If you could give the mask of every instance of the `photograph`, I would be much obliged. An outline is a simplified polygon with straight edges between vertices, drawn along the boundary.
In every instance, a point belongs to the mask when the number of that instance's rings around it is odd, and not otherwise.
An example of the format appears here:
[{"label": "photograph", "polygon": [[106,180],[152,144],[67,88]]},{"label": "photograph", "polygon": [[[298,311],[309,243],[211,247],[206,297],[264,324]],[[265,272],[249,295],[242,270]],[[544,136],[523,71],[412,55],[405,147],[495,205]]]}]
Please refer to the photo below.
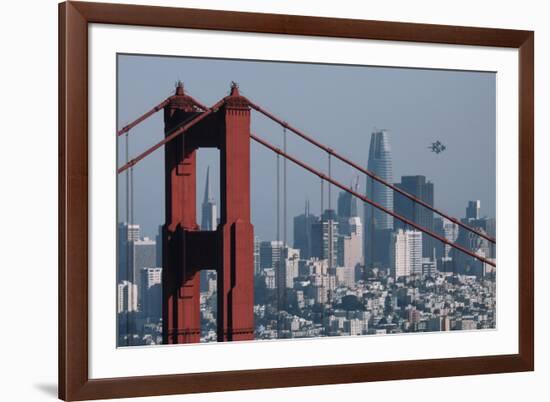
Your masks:
[{"label": "photograph", "polygon": [[377,2],[340,1],[94,0],[32,0],[7,3],[1,30],[4,37],[2,147],[2,253],[4,285],[0,293],[3,327],[0,399],[11,402],[122,400],[197,402],[318,402],[371,401],[442,402],[543,400],[550,375],[550,325],[545,313],[550,303],[550,270],[545,267],[548,235],[550,150],[550,79],[550,26],[543,2],[464,1],[449,7],[436,0]]},{"label": "photograph", "polygon": [[117,347],[235,341],[260,341],[341,336],[379,336],[444,331],[488,331],[497,329],[496,216],[496,101],[496,72],[171,56],[117,53],[117,170],[117,276]]}]

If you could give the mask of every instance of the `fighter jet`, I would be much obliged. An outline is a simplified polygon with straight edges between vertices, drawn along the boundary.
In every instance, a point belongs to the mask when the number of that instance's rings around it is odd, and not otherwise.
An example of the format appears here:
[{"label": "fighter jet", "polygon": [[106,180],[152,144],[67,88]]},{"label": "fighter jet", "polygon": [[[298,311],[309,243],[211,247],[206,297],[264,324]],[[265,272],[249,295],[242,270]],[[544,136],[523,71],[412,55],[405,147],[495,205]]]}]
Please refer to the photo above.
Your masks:
[{"label": "fighter jet", "polygon": [[430,146],[426,147],[431,150],[433,152],[437,154],[441,153],[441,152],[445,151],[446,147],[444,144],[443,144],[438,140],[439,141],[433,142]]}]

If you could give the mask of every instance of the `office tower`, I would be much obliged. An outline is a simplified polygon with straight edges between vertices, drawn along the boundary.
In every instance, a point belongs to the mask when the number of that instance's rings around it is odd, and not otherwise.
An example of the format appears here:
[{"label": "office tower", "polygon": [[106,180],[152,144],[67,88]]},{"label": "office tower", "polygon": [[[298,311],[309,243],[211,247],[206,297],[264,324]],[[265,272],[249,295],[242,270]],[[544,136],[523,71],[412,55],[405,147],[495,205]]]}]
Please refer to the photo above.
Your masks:
[{"label": "office tower", "polygon": [[140,226],[136,224],[120,223],[119,222],[117,230],[117,252],[118,256],[117,271],[118,281],[128,280],[132,280],[133,276],[133,267],[131,263],[131,254],[132,242],[140,239]]},{"label": "office tower", "polygon": [[142,274],[142,278],[141,282],[146,289],[150,288],[155,285],[162,283],[162,267],[147,267],[142,269],[141,274]]},{"label": "office tower", "polygon": [[276,280],[276,276],[275,269],[273,268],[265,268],[264,271],[266,288],[271,290],[276,289],[276,284],[277,284]]},{"label": "office tower", "polygon": [[312,255],[312,238],[311,229],[313,224],[318,222],[319,218],[311,213],[310,210],[309,200],[306,200],[304,213],[298,216],[294,217],[294,242],[293,244],[294,248],[299,249],[303,259],[309,259]]},{"label": "office tower", "polygon": [[349,235],[340,235],[338,238],[338,265],[348,267],[355,268],[357,264],[362,264],[363,260],[363,233],[362,224],[359,217],[348,217]]},{"label": "office tower", "polygon": [[338,263],[338,223],[336,214],[334,210],[327,209],[323,213],[320,221],[312,225],[312,256],[327,260],[329,269],[335,268]]},{"label": "office tower", "polygon": [[[349,219],[352,217],[358,217],[357,200],[350,192],[344,191],[339,193],[337,204],[337,212],[339,224],[339,234],[346,235],[350,235]],[[356,191],[358,190],[358,176],[355,181],[351,183],[351,187]]]},{"label": "office tower", "polygon": [[135,224],[121,223],[118,225],[119,231],[119,241],[127,241],[127,242],[139,240],[141,232],[140,231],[140,224]]},{"label": "office tower", "polygon": [[299,271],[300,250],[292,248],[287,247],[283,249],[284,260],[284,264],[282,264],[279,270],[276,274],[279,289],[286,288],[292,289],[294,286],[294,279],[298,277]]},{"label": "office tower", "polygon": [[217,209],[215,201],[211,193],[210,179],[209,174],[209,166],[207,169],[205,187],[204,194],[201,211],[202,211],[201,220],[201,230],[206,231],[211,231],[216,230],[217,226]]},{"label": "office tower", "polygon": [[434,248],[432,251],[432,257],[423,257],[422,260],[422,275],[425,276],[435,277],[436,276],[438,271],[437,268],[437,261],[436,252]]},{"label": "office tower", "polygon": [[134,283],[139,287],[141,283],[141,277],[140,273],[143,268],[156,266],[156,242],[146,237],[142,240],[138,239],[131,242],[130,253],[130,260],[132,268],[132,278],[129,280]]},{"label": "office tower", "polygon": [[270,268],[277,268],[281,262],[281,258],[283,254],[283,250],[284,246],[282,241],[261,241],[260,244],[260,269],[262,270]]},{"label": "office tower", "polygon": [[255,275],[259,275],[261,274],[260,255],[260,244],[261,242],[259,237],[255,235],[253,245],[254,249],[253,253],[254,263],[254,273]]},{"label": "office tower", "polygon": [[[495,250],[494,245],[487,240],[461,227],[458,229],[458,235],[456,243],[470,250],[483,257],[491,258],[495,258]],[[466,218],[461,221],[479,232],[487,234],[491,236],[495,236],[495,220],[491,218],[481,217],[479,213],[480,207],[480,200],[469,201],[466,210]],[[456,273],[475,275],[481,277],[485,273],[484,263],[472,257],[453,249],[452,256]]]},{"label": "office tower", "polygon": [[[388,255],[387,251],[391,232],[394,227],[393,217],[374,207],[369,204],[365,203],[364,208],[364,243],[365,263],[369,266],[373,266],[378,264],[385,265],[389,265]],[[393,183],[393,175],[391,149],[389,139],[389,133],[385,130],[372,132],[370,144],[368,162],[368,170],[375,174],[382,179],[389,183]],[[367,176],[366,179],[366,196],[375,202],[389,210],[393,210],[393,191],[387,187]]]},{"label": "office tower", "polygon": [[403,277],[414,275],[422,275],[422,232],[414,230],[408,230],[398,229],[396,232],[392,233],[389,252],[392,275],[396,279]]},{"label": "office tower", "polygon": [[156,320],[160,319],[162,312],[162,268],[158,267],[146,267],[141,270],[141,286],[140,291],[141,305],[141,309],[145,314],[146,318]]},{"label": "office tower", "polygon": [[477,200],[473,201],[468,201],[468,204],[466,210],[466,219],[479,219],[480,215],[480,200]]},{"label": "office tower", "polygon": [[[434,230],[434,213],[430,210],[422,206],[408,198],[396,192],[394,195],[394,211],[399,214],[409,219],[423,227],[432,231]],[[418,198],[428,204],[434,206],[434,184],[426,180],[426,176],[416,175],[414,176],[401,176],[401,183],[396,183],[395,186],[404,191]],[[432,237],[428,235],[423,235],[423,257],[427,258],[432,256],[434,247],[436,243]],[[399,228],[406,229],[406,225],[401,221],[396,219],[394,223],[395,228]]]},{"label": "office tower", "polygon": [[118,300],[117,305],[117,313],[134,312],[138,311],[138,289],[137,285],[125,280],[118,284],[117,291],[117,296]]}]

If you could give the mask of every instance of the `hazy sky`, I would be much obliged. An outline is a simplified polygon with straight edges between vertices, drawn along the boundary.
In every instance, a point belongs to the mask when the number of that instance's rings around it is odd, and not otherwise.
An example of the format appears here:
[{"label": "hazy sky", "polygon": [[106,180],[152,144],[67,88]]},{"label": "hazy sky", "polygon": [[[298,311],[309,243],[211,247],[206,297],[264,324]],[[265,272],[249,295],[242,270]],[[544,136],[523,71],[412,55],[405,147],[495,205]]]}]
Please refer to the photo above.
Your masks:
[{"label": "hazy sky", "polygon": [[[377,128],[389,129],[393,158],[394,181],[399,182],[402,175],[424,175],[435,185],[435,206],[456,217],[464,217],[467,200],[480,199],[482,215],[495,216],[496,166],[496,77],[495,73],[312,64],[147,56],[120,55],[118,61],[118,126],[121,127],[173,93],[175,81],[182,80],[190,94],[205,104],[211,105],[227,94],[232,80],[238,82],[242,94],[261,106],[361,165],[366,166],[371,132]],[[134,167],[134,222],[141,224],[144,235],[153,236],[164,219],[163,150],[159,149]],[[275,222],[276,156],[252,141],[251,150],[251,184],[252,218],[256,234],[262,239],[275,239]],[[318,215],[320,207],[320,179],[288,162],[288,241],[292,242],[292,217],[303,212],[305,199],[310,198],[312,212]],[[131,159],[163,138],[162,111],[131,131],[129,151]],[[212,189],[219,202],[219,159],[217,150],[200,150],[198,154],[198,213],[203,196],[206,167],[211,166]],[[288,132],[288,152],[322,170],[327,170],[327,155]],[[254,111],[251,130],[277,146],[282,147],[283,129]],[[332,171],[334,178],[348,185],[358,172],[333,160]],[[119,179],[119,220],[125,220],[124,176]],[[426,148],[437,139],[443,142],[448,150],[438,155]],[[119,139],[119,166],[124,163],[124,141]],[[331,204],[335,208],[339,190],[332,188]],[[361,176],[359,189],[364,192],[365,180]],[[328,207],[328,194],[323,204]]]}]

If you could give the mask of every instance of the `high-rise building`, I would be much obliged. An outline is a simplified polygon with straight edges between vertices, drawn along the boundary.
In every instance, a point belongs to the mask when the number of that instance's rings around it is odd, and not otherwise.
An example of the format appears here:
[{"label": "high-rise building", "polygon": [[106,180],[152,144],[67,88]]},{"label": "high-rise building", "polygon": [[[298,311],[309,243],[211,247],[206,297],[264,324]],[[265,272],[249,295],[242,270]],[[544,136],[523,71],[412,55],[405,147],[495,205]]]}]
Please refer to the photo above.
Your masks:
[{"label": "high-rise building", "polygon": [[294,284],[294,279],[298,277],[299,271],[300,250],[292,248],[287,247],[283,249],[284,259],[284,264],[281,264],[279,270],[276,274],[278,283],[278,289],[287,288],[293,289]]},{"label": "high-rise building", "polygon": [[428,276],[435,277],[438,271],[437,268],[437,261],[435,248],[432,252],[432,257],[423,257],[422,260],[422,275],[424,276]]},{"label": "high-rise building", "polygon": [[277,268],[282,259],[284,246],[282,241],[262,241],[259,246],[260,260],[260,269],[263,270],[269,268]]},{"label": "high-rise building", "polygon": [[162,268],[158,267],[146,267],[141,270],[141,285],[140,292],[141,306],[140,310],[144,312],[147,318],[157,320],[161,317],[162,313]]},{"label": "high-rise building", "polygon": [[354,268],[359,264],[362,264],[363,260],[363,230],[361,220],[360,218],[356,216],[348,219],[349,235],[340,235],[338,238],[338,265],[347,267]]},{"label": "high-rise building", "polygon": [[[390,234],[394,227],[393,217],[365,202],[364,211],[364,245],[365,261],[366,265],[371,266],[378,264],[386,265],[389,263],[387,250],[389,244]],[[384,130],[372,132],[370,144],[368,162],[368,170],[375,174],[382,179],[389,183],[393,183],[393,177],[392,158],[388,132]],[[387,187],[367,176],[366,179],[366,196],[383,207],[389,210],[393,211],[393,191]]]},{"label": "high-rise building", "polygon": [[422,275],[422,232],[414,230],[408,230],[398,229],[396,232],[392,233],[389,252],[390,258],[390,267],[392,272],[392,276],[396,279],[403,277],[414,275]]},{"label": "high-rise building", "polygon": [[[456,243],[472,251],[481,256],[488,258],[495,258],[495,252],[494,244],[470,231],[460,227],[458,231],[458,235]],[[494,237],[496,226],[494,218],[480,217],[480,200],[469,201],[466,210],[466,218],[461,221],[478,231]],[[454,270],[458,273],[483,276],[485,271],[484,263],[472,257],[453,249],[452,254]]]},{"label": "high-rise building", "polygon": [[[350,193],[346,191],[343,191],[339,193],[337,204],[337,212],[339,224],[339,234],[346,235],[350,235],[349,219],[358,216],[357,199]],[[358,188],[358,180],[352,182],[351,186],[356,192]]]},{"label": "high-rise building", "polygon": [[117,312],[119,313],[130,312],[134,312],[138,311],[138,289],[137,285],[125,280],[118,284],[117,291]]},{"label": "high-rise building", "polygon": [[131,250],[133,241],[139,240],[140,236],[140,226],[136,224],[119,223],[117,232],[117,250],[118,258],[117,267],[118,281],[128,280],[132,280],[133,276],[133,266],[131,262]]},{"label": "high-rise building", "polygon": [[261,274],[260,255],[260,244],[261,242],[259,237],[255,235],[254,240],[254,249],[253,253],[254,263],[254,274],[257,275]]},{"label": "high-rise building", "polygon": [[473,201],[468,201],[468,204],[466,210],[466,219],[479,219],[480,215],[480,200],[477,200]]},{"label": "high-rise building", "polygon": [[132,275],[130,281],[134,283],[139,287],[141,283],[141,277],[140,273],[143,268],[156,266],[156,242],[146,236],[145,238],[132,241],[130,251],[130,261],[132,268],[133,266]]},{"label": "high-rise building", "polygon": [[327,259],[329,269],[337,267],[338,261],[338,223],[336,214],[334,210],[328,209],[323,212],[323,213],[320,221],[312,225],[312,256],[321,259]]},{"label": "high-rise building", "polygon": [[148,289],[157,284],[162,284],[162,267],[147,267],[142,269],[141,274],[142,272],[142,278],[141,282],[144,287]]},{"label": "high-rise building", "polygon": [[293,229],[294,233],[294,242],[293,244],[294,248],[299,249],[303,259],[309,259],[312,255],[312,225],[318,222],[319,218],[311,213],[310,210],[309,200],[306,200],[304,213],[298,216],[294,217],[294,225]]},{"label": "high-rise building", "polygon": [[[459,226],[455,223],[446,219],[443,219],[443,234],[446,240],[454,243],[457,240],[459,232]],[[444,253],[444,257],[450,257],[450,255],[452,248],[450,245],[445,244]]]},{"label": "high-rise building", "polygon": [[[394,212],[407,218],[423,227],[432,231],[434,230],[434,212],[422,206],[408,198],[396,192],[394,196]],[[414,176],[401,176],[401,183],[395,183],[396,187],[418,198],[428,204],[434,206],[434,184],[426,179],[426,177],[421,175]],[[428,235],[423,235],[423,257],[427,258],[432,256],[435,245],[434,239]],[[396,219],[394,223],[395,228],[399,228],[406,229],[406,224],[401,221]]]},{"label": "high-rise building", "polygon": [[217,226],[217,207],[214,199],[211,192],[211,189],[209,173],[209,166],[207,169],[205,187],[204,194],[201,211],[201,230],[206,231],[211,231],[216,230]]}]

